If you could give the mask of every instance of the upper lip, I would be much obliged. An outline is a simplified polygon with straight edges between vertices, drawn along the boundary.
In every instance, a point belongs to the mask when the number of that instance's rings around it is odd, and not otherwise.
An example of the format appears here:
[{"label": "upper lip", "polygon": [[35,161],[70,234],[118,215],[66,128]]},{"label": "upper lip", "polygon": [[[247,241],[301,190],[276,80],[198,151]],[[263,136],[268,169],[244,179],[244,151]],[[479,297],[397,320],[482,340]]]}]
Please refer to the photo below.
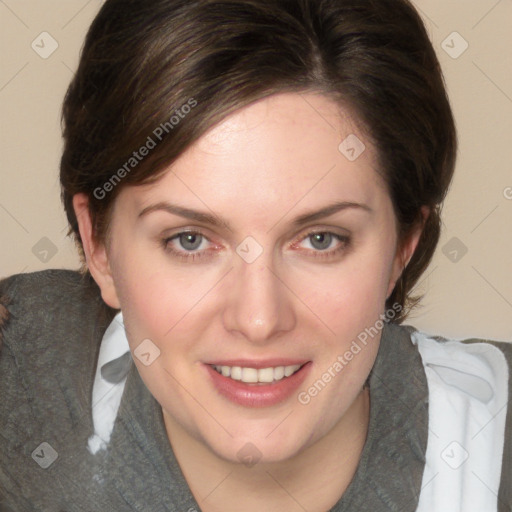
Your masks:
[{"label": "upper lip", "polygon": [[271,367],[288,366],[298,365],[302,366],[308,362],[308,360],[301,359],[281,358],[275,358],[271,359],[261,360],[239,359],[217,360],[205,363],[209,365],[216,366],[243,367],[247,368],[262,369]]}]

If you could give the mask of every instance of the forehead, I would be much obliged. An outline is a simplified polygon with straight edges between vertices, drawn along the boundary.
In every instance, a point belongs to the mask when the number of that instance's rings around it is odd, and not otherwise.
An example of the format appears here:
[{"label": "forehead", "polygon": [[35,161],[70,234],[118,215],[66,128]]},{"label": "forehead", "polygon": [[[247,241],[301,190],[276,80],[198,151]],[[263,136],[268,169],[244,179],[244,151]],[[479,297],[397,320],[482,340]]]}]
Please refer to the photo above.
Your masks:
[{"label": "forehead", "polygon": [[145,208],[152,202],[178,198],[189,202],[188,206],[202,206],[213,210],[249,206],[261,215],[271,211],[287,209],[299,201],[311,207],[323,206],[326,202],[340,200],[374,203],[385,193],[385,186],[377,171],[376,150],[359,127],[357,121],[351,113],[324,95],[309,93],[286,93],[265,98],[235,112],[213,127],[177,159],[156,183],[134,188],[130,192],[136,208]]},{"label": "forehead", "polygon": [[350,135],[357,136],[361,141],[366,138],[358,126],[357,118],[348,110],[324,95],[311,93],[283,93],[264,98],[229,115],[221,122],[209,130],[187,153],[198,156],[202,153],[218,156],[236,153],[238,147],[243,145],[246,150],[260,151],[264,147],[270,155],[280,160],[284,159],[286,152],[290,152],[290,159],[299,157],[320,158],[323,154],[327,157],[338,156],[340,142]]}]

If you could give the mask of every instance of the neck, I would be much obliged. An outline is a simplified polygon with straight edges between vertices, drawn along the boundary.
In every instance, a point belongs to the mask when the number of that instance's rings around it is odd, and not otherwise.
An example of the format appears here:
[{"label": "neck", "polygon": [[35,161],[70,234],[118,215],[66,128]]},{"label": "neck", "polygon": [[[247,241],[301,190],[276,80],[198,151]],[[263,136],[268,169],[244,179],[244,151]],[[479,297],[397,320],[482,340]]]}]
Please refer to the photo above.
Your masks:
[{"label": "neck", "polygon": [[337,503],[349,485],[356,471],[367,435],[370,412],[369,390],[364,388],[334,428],[318,441],[301,451],[292,458],[284,461],[267,463],[262,462],[250,467],[222,459],[201,442],[191,436],[163,410],[167,433],[175,455],[194,497],[204,512],[232,512],[242,510],[246,512],[261,511],[275,512],[284,510],[293,511],[325,512]]}]

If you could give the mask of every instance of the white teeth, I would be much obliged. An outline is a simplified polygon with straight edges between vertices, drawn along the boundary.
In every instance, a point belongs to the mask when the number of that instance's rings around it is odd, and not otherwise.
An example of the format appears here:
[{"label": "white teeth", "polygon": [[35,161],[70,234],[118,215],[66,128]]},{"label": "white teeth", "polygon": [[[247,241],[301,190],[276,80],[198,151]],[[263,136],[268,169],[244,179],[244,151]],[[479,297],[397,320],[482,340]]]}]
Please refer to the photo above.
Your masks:
[{"label": "white teeth", "polygon": [[271,367],[260,369],[234,366],[234,367],[214,365],[214,369],[225,377],[229,377],[233,379],[247,383],[271,383],[275,381],[279,381],[286,377],[290,376],[300,369],[301,365],[296,365]]},{"label": "white teeth", "polygon": [[291,375],[296,371],[294,367],[292,366],[287,366],[285,367],[284,368],[284,373],[285,377],[287,377]]},{"label": "white teeth", "polygon": [[242,381],[248,383],[254,383],[258,382],[258,370],[253,368],[243,368],[242,371]]},{"label": "white teeth", "polygon": [[237,380],[242,380],[242,368],[240,367],[232,367],[231,369],[230,376],[232,379]]},{"label": "white teeth", "polygon": [[283,366],[281,366],[274,369],[274,379],[276,380],[280,380],[284,377],[285,373],[285,367]]},{"label": "white teeth", "polygon": [[259,369],[257,373],[258,375],[258,381],[260,382],[271,383],[274,379],[274,369],[272,368],[266,368],[262,369]]}]

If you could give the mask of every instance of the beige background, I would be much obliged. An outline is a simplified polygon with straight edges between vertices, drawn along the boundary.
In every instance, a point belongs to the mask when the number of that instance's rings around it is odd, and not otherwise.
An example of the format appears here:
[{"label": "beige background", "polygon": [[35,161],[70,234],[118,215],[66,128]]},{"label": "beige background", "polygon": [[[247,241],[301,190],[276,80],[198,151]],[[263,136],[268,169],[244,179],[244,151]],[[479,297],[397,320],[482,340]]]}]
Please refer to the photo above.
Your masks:
[{"label": "beige background", "polygon": [[[475,336],[512,341],[512,167],[510,153],[512,142],[512,63],[511,0],[416,0],[415,4],[422,13],[444,70],[448,88],[459,130],[460,146],[456,177],[444,209],[444,232],[435,258],[419,287],[426,294],[422,308],[407,322],[429,332],[458,337]],[[77,268],[78,260],[73,244],[66,237],[66,220],[59,200],[58,167],[61,150],[60,125],[60,104],[77,63],[79,51],[87,28],[101,4],[101,0],[30,0],[0,0],[0,44],[1,52],[0,101],[1,109],[0,276],[49,268]],[[59,47],[45,60],[31,46],[33,41],[42,48],[41,38],[45,37],[44,52],[52,48],[49,36],[39,36],[48,31]],[[465,46],[464,40],[468,45],[467,51],[457,56]]]}]

